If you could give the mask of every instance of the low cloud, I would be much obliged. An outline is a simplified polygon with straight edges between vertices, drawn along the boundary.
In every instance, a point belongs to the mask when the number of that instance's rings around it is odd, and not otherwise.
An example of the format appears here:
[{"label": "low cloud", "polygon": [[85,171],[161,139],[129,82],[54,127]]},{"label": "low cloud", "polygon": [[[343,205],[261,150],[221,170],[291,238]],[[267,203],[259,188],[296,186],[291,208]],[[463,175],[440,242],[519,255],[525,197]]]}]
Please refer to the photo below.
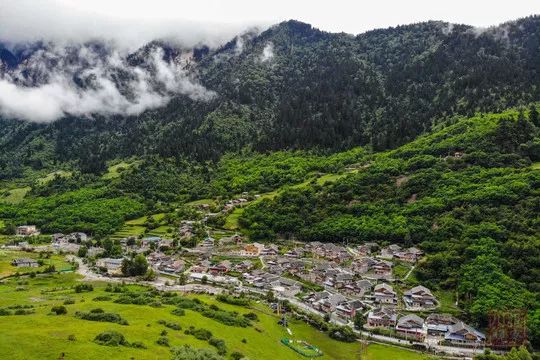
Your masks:
[{"label": "low cloud", "polygon": [[114,49],[108,49],[107,55],[99,54],[91,47],[83,46],[77,49],[68,49],[60,47],[39,51],[24,63],[23,67],[0,78],[0,114],[7,117],[39,122],[50,122],[69,115],[88,117],[95,115],[137,115],[147,110],[163,106],[168,103],[173,96],[185,95],[194,100],[207,101],[217,95],[200,84],[184,69],[184,63],[179,59],[169,62],[163,60],[163,51],[159,48],[154,49],[144,58],[142,63],[136,66],[129,66],[126,57]]},{"label": "low cloud", "polygon": [[260,58],[261,62],[266,62],[271,60],[274,56],[274,47],[273,43],[270,42],[266,44],[264,48]]}]

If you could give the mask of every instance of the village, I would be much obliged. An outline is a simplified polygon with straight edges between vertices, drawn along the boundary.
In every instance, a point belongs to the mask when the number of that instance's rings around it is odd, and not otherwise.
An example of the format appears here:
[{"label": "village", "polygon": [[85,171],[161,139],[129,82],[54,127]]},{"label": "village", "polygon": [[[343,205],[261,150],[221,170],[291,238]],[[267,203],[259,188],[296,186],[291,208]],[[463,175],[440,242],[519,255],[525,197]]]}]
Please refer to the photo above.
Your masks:
[{"label": "village", "polygon": [[[66,254],[87,264],[89,270],[105,279],[123,278],[122,267],[124,259],[135,254],[143,254],[152,270],[158,275],[166,278],[168,284],[199,284],[225,288],[234,293],[251,292],[262,294],[270,292],[280,299],[288,301],[337,324],[354,326],[358,318],[362,318],[363,331],[395,339],[427,344],[481,350],[486,339],[484,334],[453,315],[441,311],[441,302],[430,289],[420,284],[412,286],[406,281],[424,255],[423,251],[415,247],[403,247],[395,243],[381,247],[375,243],[342,245],[333,243],[286,241],[265,244],[249,241],[240,233],[226,234],[218,232],[214,238],[209,228],[204,239],[191,248],[179,248],[176,241],[156,236],[138,238],[128,237],[120,240],[121,255],[117,257],[104,257],[104,247],[93,246],[90,237],[84,233],[52,234],[50,244],[31,245],[26,240],[40,233],[36,226],[18,226],[17,231],[18,242],[4,247],[33,252],[52,252]],[[194,237],[195,221],[183,221],[177,231],[183,239]],[[14,258],[11,265],[18,267],[38,267],[37,261],[29,258]]]}]

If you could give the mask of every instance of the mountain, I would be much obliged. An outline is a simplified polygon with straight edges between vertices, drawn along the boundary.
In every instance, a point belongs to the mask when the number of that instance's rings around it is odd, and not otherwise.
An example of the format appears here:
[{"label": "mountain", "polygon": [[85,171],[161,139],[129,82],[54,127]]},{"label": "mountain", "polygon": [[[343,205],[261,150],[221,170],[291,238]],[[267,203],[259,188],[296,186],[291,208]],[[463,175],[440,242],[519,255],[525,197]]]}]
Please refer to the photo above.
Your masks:
[{"label": "mountain", "polygon": [[[49,117],[58,115],[59,120],[46,123],[13,120],[6,114],[0,122],[0,173],[3,178],[19,177],[25,168],[39,170],[60,163],[74,163],[87,172],[103,172],[106,160],[151,154],[167,157],[186,157],[199,160],[217,160],[223,153],[249,148],[260,151],[284,149],[315,149],[342,150],[361,145],[370,145],[375,149],[393,148],[410,141],[438,123],[454,121],[454,116],[474,114],[479,111],[497,111],[539,100],[540,60],[540,16],[532,16],[485,30],[439,22],[429,22],[372,31],[357,36],[322,32],[304,23],[289,21],[276,25],[261,33],[253,31],[241,35],[216,50],[203,46],[188,50],[164,41],[155,41],[130,54],[119,52],[113,45],[103,42],[69,45],[38,43],[0,46],[1,77],[24,88],[40,87],[60,78],[77,100],[73,106],[68,100],[60,102],[61,108],[45,114]],[[49,104],[37,107],[31,114],[45,112]],[[114,89],[114,97],[103,90]]]}]

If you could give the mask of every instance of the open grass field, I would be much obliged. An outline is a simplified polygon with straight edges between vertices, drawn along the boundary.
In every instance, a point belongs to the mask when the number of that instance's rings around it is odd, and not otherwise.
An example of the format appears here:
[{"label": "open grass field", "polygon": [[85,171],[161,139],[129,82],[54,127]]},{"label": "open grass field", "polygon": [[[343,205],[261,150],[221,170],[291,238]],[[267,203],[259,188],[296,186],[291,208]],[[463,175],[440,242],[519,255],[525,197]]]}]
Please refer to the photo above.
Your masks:
[{"label": "open grass field", "polygon": [[432,360],[437,358],[429,356],[399,348],[378,344],[370,344],[368,347],[368,353],[367,359],[370,360],[395,359],[396,360]]},{"label": "open grass field", "polygon": [[[251,359],[264,360],[295,360],[304,358],[280,343],[280,339],[289,335],[286,330],[277,324],[277,317],[261,304],[255,304],[251,309],[220,303],[208,296],[196,296],[207,304],[215,304],[225,310],[243,313],[256,312],[260,320],[252,327],[242,328],[224,325],[190,310],[182,317],[171,314],[172,306],[151,307],[146,305],[132,305],[118,304],[111,301],[120,295],[106,292],[104,283],[94,283],[94,291],[86,293],[75,293],[72,286],[78,283],[78,275],[71,273],[40,276],[33,279],[10,279],[0,283],[0,308],[16,305],[33,305],[34,314],[1,316],[2,334],[0,338],[0,349],[9,349],[9,359],[23,360],[32,359],[57,359],[64,352],[64,359],[169,359],[171,349],[155,343],[163,330],[167,330],[170,346],[189,344],[195,347],[212,347],[205,341],[197,340],[192,336],[184,334],[183,329],[193,326],[210,330],[214,336],[225,341],[229,354],[238,350]],[[302,322],[291,320],[290,326],[294,339],[304,339],[319,347],[326,354],[319,359],[351,360],[358,358],[358,343],[340,343]],[[425,359],[421,354],[386,346],[370,345],[368,350],[370,360],[398,359],[413,360]],[[148,349],[139,349],[127,347],[109,347],[96,344],[93,340],[97,334],[111,330],[117,331],[123,334],[129,342],[141,341]],[[83,320],[73,316],[76,311],[88,311],[98,307],[105,311],[119,314],[128,321],[129,325]],[[67,306],[67,315],[50,315],[51,306],[63,304],[66,299],[73,299],[75,303]],[[181,331],[170,329],[158,324],[158,320],[178,323],[183,327]],[[110,301],[93,301],[98,296],[112,296]],[[131,291],[144,290],[140,287],[130,286]]]},{"label": "open grass field", "polygon": [[22,188],[17,188],[9,190],[5,193],[7,194],[2,197],[0,197],[0,201],[3,202],[10,204],[17,204],[21,202],[29,191],[31,190],[31,187],[20,187]]},{"label": "open grass field", "polygon": [[[125,222],[124,226],[116,232],[110,237],[113,239],[120,239],[128,237],[133,236],[137,237],[147,232],[147,228],[143,225],[148,221],[149,217],[153,218],[156,222],[160,222],[165,216],[164,212],[157,214],[146,216],[131,220]],[[148,234],[150,235],[159,236],[163,236],[168,234],[167,230],[172,227],[160,226]]]},{"label": "open grass field", "polygon": [[109,180],[114,179],[120,177],[121,172],[127,169],[136,164],[137,164],[137,161],[131,162],[122,161],[122,162],[117,163],[109,166],[106,173],[101,178]]},{"label": "open grass field", "polygon": [[212,199],[199,199],[201,200],[197,200],[190,202],[186,203],[185,205],[191,206],[204,205],[211,205],[215,204],[215,201]]},{"label": "open grass field", "polygon": [[242,208],[238,207],[233,210],[226,218],[225,224],[223,226],[224,229],[231,230],[235,230],[239,228],[239,219],[243,212],[244,212],[244,208]]},{"label": "open grass field", "polygon": [[72,173],[67,171],[61,170],[59,170],[54,172],[50,173],[43,177],[38,179],[37,182],[41,185],[47,184],[47,183],[51,181],[57,176],[66,178],[72,176]]},{"label": "open grass field", "polygon": [[37,253],[5,250],[0,250],[0,278],[17,273],[23,274],[31,272],[41,271],[50,265],[54,265],[57,270],[69,269],[71,266],[66,260],[64,255],[51,255],[49,259],[43,258],[44,265],[36,268],[28,267],[16,267],[11,265],[11,260],[18,258],[24,258],[39,259],[39,254]]}]

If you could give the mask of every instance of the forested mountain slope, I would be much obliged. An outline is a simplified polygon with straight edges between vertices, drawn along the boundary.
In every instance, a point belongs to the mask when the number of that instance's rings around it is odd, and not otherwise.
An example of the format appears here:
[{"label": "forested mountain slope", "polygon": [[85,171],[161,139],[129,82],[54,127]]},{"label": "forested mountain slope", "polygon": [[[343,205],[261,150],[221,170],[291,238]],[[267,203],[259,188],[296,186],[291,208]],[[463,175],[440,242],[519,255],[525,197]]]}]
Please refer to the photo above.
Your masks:
[{"label": "forested mountain slope", "polygon": [[[497,111],[540,100],[540,17],[534,16],[485,30],[438,22],[430,22],[372,31],[356,36],[323,32],[296,21],[284,22],[261,33],[249,32],[214,50],[202,46],[196,49],[185,49],[163,42],[154,42],[122,58],[123,70],[107,68],[108,74],[128,99],[132,95],[125,89],[133,75],[130,69],[139,65],[157,77],[152,61],[163,61],[184,74],[195,88],[201,86],[213,96],[194,96],[185,89],[172,95],[169,102],[138,115],[95,115],[92,119],[73,114],[51,123],[41,124],[9,119],[0,120],[0,177],[7,178],[21,176],[24,168],[53,168],[59,163],[70,163],[79,167],[85,172],[98,173],[104,170],[106,160],[151,154],[162,156],[216,161],[223,153],[249,147],[256,150],[305,149],[343,150],[356,146],[371,145],[377,150],[395,147],[408,142],[432,127],[434,123],[448,120],[457,115],[471,115],[478,111]],[[54,54],[69,54],[45,63],[35,55],[42,51],[50,51],[55,45],[40,43],[16,47],[0,46],[0,76],[16,76],[19,84],[30,87],[47,82],[47,74],[34,69],[59,69],[63,63],[80,70],[73,75],[76,86],[82,89],[93,86],[91,80],[80,75],[93,63],[80,54],[91,54],[93,59],[108,59],[114,50],[102,43],[80,44]],[[160,95],[165,90],[157,86],[156,90]]]},{"label": "forested mountain slope", "polygon": [[380,244],[398,243],[404,246],[419,246],[431,254],[417,267],[416,276],[420,283],[434,288],[451,289],[458,292],[461,304],[476,323],[486,325],[488,311],[499,309],[532,308],[530,322],[532,339],[537,345],[539,338],[540,314],[538,310],[540,291],[540,176],[540,145],[538,112],[533,108],[528,119],[523,113],[507,112],[497,115],[478,115],[458,122],[394,150],[365,157],[358,166],[359,171],[322,186],[316,182],[300,188],[291,188],[271,200],[266,199],[246,209],[239,223],[249,229],[253,239],[261,241],[277,236],[294,237],[302,240],[358,243],[374,241]]}]

